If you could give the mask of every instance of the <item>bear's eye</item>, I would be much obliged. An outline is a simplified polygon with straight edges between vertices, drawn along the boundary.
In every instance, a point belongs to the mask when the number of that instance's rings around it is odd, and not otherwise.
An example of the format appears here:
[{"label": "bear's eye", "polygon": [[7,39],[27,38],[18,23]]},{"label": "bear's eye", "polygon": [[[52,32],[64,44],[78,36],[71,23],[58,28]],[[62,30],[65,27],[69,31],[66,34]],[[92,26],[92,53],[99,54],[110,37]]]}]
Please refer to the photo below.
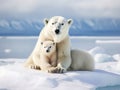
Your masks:
[{"label": "bear's eye", "polygon": [[63,25],[64,25],[64,23],[60,24]]},{"label": "bear's eye", "polygon": [[41,42],[41,45],[43,45],[43,42]]},{"label": "bear's eye", "polygon": [[48,47],[51,48],[51,47],[52,46]]}]

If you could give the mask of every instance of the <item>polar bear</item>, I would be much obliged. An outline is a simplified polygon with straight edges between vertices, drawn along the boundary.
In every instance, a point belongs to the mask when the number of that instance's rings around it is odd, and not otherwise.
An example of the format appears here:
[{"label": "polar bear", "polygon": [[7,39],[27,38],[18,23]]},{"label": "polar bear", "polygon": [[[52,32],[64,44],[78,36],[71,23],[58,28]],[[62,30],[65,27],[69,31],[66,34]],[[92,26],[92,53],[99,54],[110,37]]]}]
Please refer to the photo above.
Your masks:
[{"label": "polar bear", "polygon": [[57,64],[57,58],[56,47],[56,43],[55,43],[52,41],[43,41],[45,42],[41,42],[41,44],[40,53],[36,53],[37,57],[36,58],[33,54],[32,58],[34,59],[30,59],[30,60],[26,62],[26,66],[27,64],[30,68],[35,69],[39,69],[43,71],[51,72],[53,71],[51,71],[53,66],[54,68]]},{"label": "polar bear", "polygon": [[[43,42],[47,40],[54,41],[56,43],[57,55],[57,65],[53,70],[53,72],[61,73],[66,72],[69,67],[71,64],[71,59],[70,44],[69,33],[69,29],[72,23],[72,19],[70,19],[66,20],[64,17],[60,16],[55,16],[49,19],[44,19],[44,23],[45,25],[41,31],[36,45],[32,53],[29,57],[27,61],[29,62],[30,61],[34,61],[35,58],[37,62],[38,61],[39,61],[40,58],[38,56],[40,52],[40,50],[39,52],[41,46],[39,42],[43,41]],[[43,64],[44,66],[44,63]]]},{"label": "polar bear", "polygon": [[90,71],[94,70],[94,60],[93,56],[89,53],[85,51],[81,50],[72,49],[71,52],[72,62],[69,69],[71,72],[71,70],[74,71],[82,70],[86,71]]}]

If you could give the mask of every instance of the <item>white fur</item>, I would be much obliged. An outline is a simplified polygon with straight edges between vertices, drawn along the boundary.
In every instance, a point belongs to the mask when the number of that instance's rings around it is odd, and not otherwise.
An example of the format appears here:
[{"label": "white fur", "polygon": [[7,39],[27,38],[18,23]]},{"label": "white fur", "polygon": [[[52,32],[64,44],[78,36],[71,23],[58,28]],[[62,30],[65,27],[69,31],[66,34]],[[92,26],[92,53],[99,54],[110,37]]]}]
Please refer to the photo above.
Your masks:
[{"label": "white fur", "polygon": [[[41,70],[45,71],[49,71],[49,73],[51,68],[56,66],[57,62],[56,48],[56,44],[54,42],[50,41],[45,41],[40,44],[41,48],[39,49],[39,53],[35,53],[35,52],[30,56],[25,64],[25,66],[36,69],[39,67]],[[47,52],[48,49],[49,52]]]},{"label": "white fur", "polygon": [[91,56],[88,52],[80,50],[71,50],[72,64],[71,62],[70,70],[93,70],[94,68],[94,57],[93,59],[92,54]]},{"label": "white fur", "polygon": [[[71,63],[71,59],[70,46],[70,41],[68,31],[69,33],[69,29],[72,23],[72,20],[70,19],[67,20],[63,17],[59,16],[55,16],[48,20],[49,19],[44,19],[44,22],[45,26],[41,31],[40,36],[39,34],[39,38],[35,47],[35,48],[30,56],[27,61],[27,62],[32,63],[33,63],[34,59],[36,60],[34,61],[39,61],[40,57],[39,59],[39,55],[41,52],[39,51],[41,46],[39,42],[43,41],[41,42],[43,42],[47,40],[50,40],[55,42],[56,43],[57,53],[58,59],[57,57],[58,64],[57,62],[57,67],[53,69],[53,72],[56,72],[61,73],[66,71],[69,67]],[[59,27],[60,33],[61,34],[56,35],[55,30],[58,29]],[[44,62],[42,63],[44,67],[44,64],[47,62]],[[36,62],[40,64],[42,62]],[[44,59],[46,58],[41,58]]]}]

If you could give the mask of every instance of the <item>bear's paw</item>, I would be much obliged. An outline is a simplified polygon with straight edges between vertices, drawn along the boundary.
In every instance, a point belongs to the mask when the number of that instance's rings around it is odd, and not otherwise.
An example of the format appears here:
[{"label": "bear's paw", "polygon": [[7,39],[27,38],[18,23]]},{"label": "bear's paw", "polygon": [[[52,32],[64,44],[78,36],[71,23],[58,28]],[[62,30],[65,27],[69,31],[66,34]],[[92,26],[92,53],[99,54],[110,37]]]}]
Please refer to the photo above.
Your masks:
[{"label": "bear's paw", "polygon": [[31,70],[32,69],[36,69],[40,70],[40,67],[36,65],[30,65]]},{"label": "bear's paw", "polygon": [[56,67],[54,71],[56,73],[65,73],[66,71],[66,69],[62,67]]}]

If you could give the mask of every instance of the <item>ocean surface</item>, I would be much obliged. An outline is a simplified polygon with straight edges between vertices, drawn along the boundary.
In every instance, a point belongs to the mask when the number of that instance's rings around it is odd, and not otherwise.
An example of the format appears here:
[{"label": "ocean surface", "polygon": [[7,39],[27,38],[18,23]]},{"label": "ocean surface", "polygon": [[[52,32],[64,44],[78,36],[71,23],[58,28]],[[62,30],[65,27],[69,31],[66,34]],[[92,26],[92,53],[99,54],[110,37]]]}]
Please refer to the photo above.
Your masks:
[{"label": "ocean surface", "polygon": [[[28,36],[24,37],[22,36],[23,37],[13,36],[15,37],[7,36],[1,36],[0,39],[0,58],[27,58],[30,54],[34,48],[37,41],[38,37],[26,37]],[[71,40],[71,48],[74,49],[80,49],[89,51],[90,50],[94,48],[98,48],[99,50],[99,47],[101,52],[104,49],[106,53],[112,55],[116,54],[120,54],[120,37],[97,37],[99,36],[95,37],[95,36],[90,37],[86,36],[87,37],[83,36],[79,37],[74,36],[76,37],[71,36],[70,38]]]}]

